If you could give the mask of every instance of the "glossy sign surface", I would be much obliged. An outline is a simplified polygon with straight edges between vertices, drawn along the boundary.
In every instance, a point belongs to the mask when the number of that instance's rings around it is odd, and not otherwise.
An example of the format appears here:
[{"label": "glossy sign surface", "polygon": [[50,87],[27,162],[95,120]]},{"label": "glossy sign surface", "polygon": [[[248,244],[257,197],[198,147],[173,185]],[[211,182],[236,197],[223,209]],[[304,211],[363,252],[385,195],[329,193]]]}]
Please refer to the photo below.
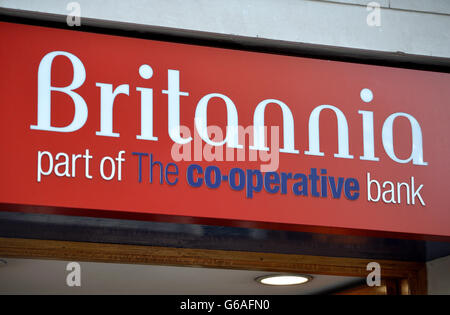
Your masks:
[{"label": "glossy sign surface", "polygon": [[[450,94],[450,74],[222,49],[0,22],[1,104],[0,108],[1,182],[0,200],[3,209],[31,210],[30,206],[59,213],[100,216],[117,213],[149,215],[179,222],[210,222],[217,224],[305,230],[314,229],[330,231],[398,233],[416,236],[450,237],[450,203],[448,199]],[[53,52],[64,52],[79,58],[85,71],[85,80],[74,92],[85,101],[87,112],[86,121],[74,132],[38,130],[38,106],[39,68],[45,56]],[[264,123],[268,128],[279,125],[279,149],[292,139],[295,152],[283,152],[270,144],[272,155],[261,161],[260,150],[250,150],[249,137],[239,143],[245,156],[244,161],[226,159],[226,144],[205,149],[205,142],[196,133],[195,116],[201,114],[202,99],[206,105],[207,125],[219,126],[225,132],[230,116],[236,115],[239,126],[253,126],[257,105],[267,100]],[[177,71],[179,78],[179,124],[189,129],[194,139],[184,147],[184,161],[176,153],[179,148],[169,134],[169,70]],[[70,125],[77,116],[73,98],[65,92],[51,91],[51,126],[61,128]],[[74,65],[66,56],[57,55],[51,64],[51,87],[69,86],[74,78]],[[101,110],[102,97],[107,104],[108,85],[114,90],[122,85],[128,92],[115,95],[112,113],[112,130],[115,136],[102,135]],[[319,121],[321,155],[314,154],[314,120],[312,112],[323,105]],[[142,121],[152,124],[152,140],[139,138],[145,128]],[[271,161],[278,166],[269,174],[259,171]],[[289,117],[288,110],[292,114],[293,128],[282,129]],[[348,138],[348,154],[339,156],[344,147]],[[148,99],[141,97],[144,92],[152,96],[152,109]],[[248,157],[251,151],[259,155],[255,162]],[[338,123],[338,117],[345,117],[345,123]],[[418,158],[412,161],[412,152],[416,152]],[[188,145],[191,151],[190,161],[187,153]]]}]

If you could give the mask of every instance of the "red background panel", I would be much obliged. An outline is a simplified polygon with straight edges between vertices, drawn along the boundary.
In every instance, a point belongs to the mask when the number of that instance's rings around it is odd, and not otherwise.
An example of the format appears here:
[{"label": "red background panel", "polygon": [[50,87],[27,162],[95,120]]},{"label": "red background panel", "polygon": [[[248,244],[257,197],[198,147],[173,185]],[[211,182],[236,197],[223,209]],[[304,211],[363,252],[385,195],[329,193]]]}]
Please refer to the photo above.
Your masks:
[{"label": "red background panel", "polygon": [[[448,199],[448,186],[450,146],[449,132],[450,110],[450,74],[294,57],[155,41],[0,22],[0,61],[1,65],[0,98],[0,170],[1,178],[0,203],[23,211],[37,205],[45,209],[60,209],[61,213],[102,215],[106,212],[113,213],[149,214],[166,218],[214,219],[214,224],[231,221],[233,225],[249,224],[269,228],[290,227],[313,227],[339,230],[413,234],[417,236],[433,236],[450,237],[450,203]],[[165,165],[173,160],[171,156],[172,141],[168,135],[167,95],[161,92],[167,88],[167,69],[180,70],[180,89],[190,94],[181,98],[181,124],[193,129],[196,104],[203,96],[210,93],[221,93],[232,99],[238,111],[240,125],[252,126],[254,109],[263,99],[277,99],[287,104],[292,111],[295,127],[295,147],[301,154],[280,153],[279,172],[309,173],[310,168],[327,169],[329,176],[357,178],[360,185],[360,197],[352,202],[342,195],[341,199],[296,196],[290,191],[285,195],[259,192],[251,199],[245,198],[245,191],[234,191],[224,182],[219,189],[193,188],[187,184],[185,176],[188,164],[217,165],[224,175],[233,167],[258,169],[260,161],[177,162],[180,174],[178,183],[173,186],[147,182],[148,165],[143,166],[143,183],[137,181],[138,160],[131,152],[148,152]],[[70,52],[82,61],[86,70],[86,81],[77,91],[88,104],[89,116],[84,127],[72,133],[65,133],[31,130],[29,126],[37,124],[37,76],[39,63],[46,54],[55,50]],[[390,159],[384,150],[381,139],[381,129],[386,118],[394,112],[407,112],[419,121],[422,129],[425,166],[398,163]],[[308,148],[308,120],[312,109],[323,104],[334,105],[344,112],[348,122],[351,159],[334,158],[337,148],[337,125],[335,115],[323,110],[320,121],[320,134],[322,157],[304,155]],[[367,202],[366,172],[379,181],[408,182],[413,175],[417,186],[424,184],[421,194],[427,205],[406,205],[404,196],[401,205]],[[91,179],[84,178],[84,162],[78,163],[77,178],[47,176],[37,183],[37,152],[46,150],[52,153],[83,154],[87,148],[94,157],[91,163]],[[113,84],[114,88],[121,84],[130,84],[130,95],[117,96],[114,106],[114,132],[120,133],[120,137],[100,137],[94,133],[100,129],[100,88],[95,86],[97,82]],[[153,88],[154,97],[154,132],[159,141],[148,141],[135,139],[140,133],[140,94],[135,87]],[[362,117],[357,110],[374,111],[375,155],[381,159],[377,162],[359,160],[363,153]],[[116,157],[120,150],[126,150],[122,181],[105,181],[100,177],[98,165],[103,156]],[[54,126],[64,126],[73,119],[73,101],[65,94],[52,92],[52,121]],[[397,119],[394,130],[395,153],[401,158],[409,157],[411,148],[411,130],[406,119]],[[72,67],[66,57],[56,57],[52,69],[52,86],[65,86],[72,81]],[[224,103],[212,100],[208,107],[208,123],[226,126],[226,113]],[[266,126],[282,126],[281,110],[275,105],[268,105],[266,112]],[[154,75],[150,80],[141,79],[138,70],[143,63],[153,67]],[[374,100],[367,105],[359,97],[362,88],[370,88],[374,93]]]}]

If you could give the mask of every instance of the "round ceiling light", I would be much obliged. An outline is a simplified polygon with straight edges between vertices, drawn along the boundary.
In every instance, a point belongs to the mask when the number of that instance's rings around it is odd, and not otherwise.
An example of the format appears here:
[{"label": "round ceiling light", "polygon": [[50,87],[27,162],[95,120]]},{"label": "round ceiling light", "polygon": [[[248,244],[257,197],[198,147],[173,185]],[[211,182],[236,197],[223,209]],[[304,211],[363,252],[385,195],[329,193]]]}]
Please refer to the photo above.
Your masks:
[{"label": "round ceiling light", "polygon": [[279,286],[283,286],[298,285],[303,284],[311,280],[312,278],[313,277],[302,275],[290,275],[282,274],[280,275],[272,275],[259,277],[255,279],[258,282],[265,285]]}]

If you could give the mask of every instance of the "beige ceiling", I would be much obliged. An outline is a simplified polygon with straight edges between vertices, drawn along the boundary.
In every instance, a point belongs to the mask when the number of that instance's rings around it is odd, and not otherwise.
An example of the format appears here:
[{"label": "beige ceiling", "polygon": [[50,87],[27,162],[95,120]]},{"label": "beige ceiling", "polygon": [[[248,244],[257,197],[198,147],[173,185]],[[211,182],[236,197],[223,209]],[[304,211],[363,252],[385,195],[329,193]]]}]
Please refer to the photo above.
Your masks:
[{"label": "beige ceiling", "polygon": [[255,282],[255,278],[273,273],[256,271],[164,266],[80,262],[81,270],[81,287],[67,287],[66,278],[69,273],[66,269],[67,261],[23,259],[3,259],[8,263],[0,265],[0,294],[164,294],[195,295],[199,294],[218,295],[248,295],[297,294],[313,294],[322,292],[361,281],[357,278],[317,275],[313,275],[313,280],[306,284],[296,286],[278,287],[263,285]]}]

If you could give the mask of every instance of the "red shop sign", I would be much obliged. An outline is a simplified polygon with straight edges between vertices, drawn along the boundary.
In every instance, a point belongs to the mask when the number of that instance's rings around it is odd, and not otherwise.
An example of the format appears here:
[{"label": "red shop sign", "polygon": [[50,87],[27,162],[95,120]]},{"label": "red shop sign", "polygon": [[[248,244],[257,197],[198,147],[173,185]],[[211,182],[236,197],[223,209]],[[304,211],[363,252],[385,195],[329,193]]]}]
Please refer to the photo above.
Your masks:
[{"label": "red shop sign", "polygon": [[325,232],[393,235],[448,239],[450,235],[450,202],[447,198],[448,190],[450,143],[450,74],[258,53],[81,32],[9,23],[0,23],[0,58],[2,73],[0,88],[1,185],[0,200],[2,210],[31,211],[77,215],[101,216]]}]

